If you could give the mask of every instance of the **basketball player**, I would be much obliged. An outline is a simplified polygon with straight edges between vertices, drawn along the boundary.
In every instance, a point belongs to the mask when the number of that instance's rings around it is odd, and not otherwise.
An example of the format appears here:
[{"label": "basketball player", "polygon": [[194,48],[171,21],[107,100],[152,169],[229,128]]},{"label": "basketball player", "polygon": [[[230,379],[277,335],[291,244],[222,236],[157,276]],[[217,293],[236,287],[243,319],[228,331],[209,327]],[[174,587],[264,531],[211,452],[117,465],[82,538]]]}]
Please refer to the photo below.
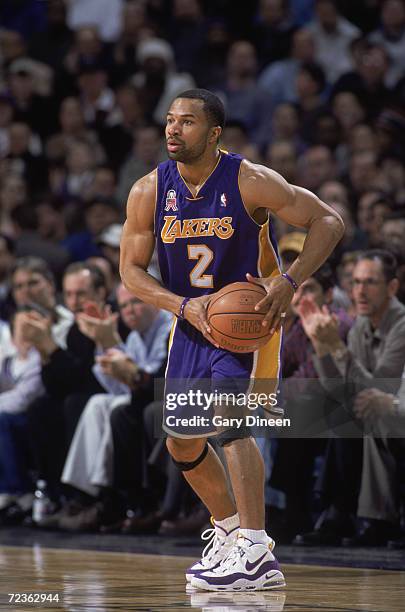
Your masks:
[{"label": "basketball player", "polygon": [[[279,375],[281,334],[280,326],[296,289],[324,262],[342,236],[344,227],[340,217],[313,194],[300,187],[291,186],[276,172],[219,149],[218,143],[225,119],[223,106],[219,98],[206,90],[196,89],[181,93],[173,102],[167,115],[166,137],[169,160],[135,183],[129,195],[126,220],[121,245],[121,276],[126,287],[143,301],[172,312],[177,318],[171,333],[166,383],[173,379],[192,380],[206,378],[215,381],[255,377],[274,379]],[[186,577],[193,587],[208,590],[248,590],[277,588],[285,585],[284,577],[272,552],[274,543],[264,529],[264,467],[260,451],[246,426],[217,437],[225,452],[233,493],[229,492],[224,469],[212,446],[207,443],[207,431],[202,427],[185,435],[179,428],[163,426],[168,433],[167,446],[174,462],[212,514],[214,530],[211,545],[207,546],[200,561],[187,570]],[[212,338],[206,316],[207,303],[215,291],[230,283],[245,280],[263,285],[267,293],[261,302],[269,310],[263,323],[274,332],[268,344],[256,353],[236,354],[218,348]],[[281,274],[269,217],[269,211],[288,223],[308,231],[303,251],[285,274]],[[163,285],[146,272],[156,242]]]}]

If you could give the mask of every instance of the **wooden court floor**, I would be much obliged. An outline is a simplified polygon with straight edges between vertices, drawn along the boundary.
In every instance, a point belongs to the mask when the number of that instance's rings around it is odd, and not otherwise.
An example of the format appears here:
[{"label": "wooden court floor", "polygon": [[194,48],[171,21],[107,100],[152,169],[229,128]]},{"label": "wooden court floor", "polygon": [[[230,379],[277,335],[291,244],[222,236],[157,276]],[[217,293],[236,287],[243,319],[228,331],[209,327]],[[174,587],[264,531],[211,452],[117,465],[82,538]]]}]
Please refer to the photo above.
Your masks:
[{"label": "wooden court floor", "polygon": [[[297,565],[283,565],[288,585],[285,590],[250,593],[212,593],[202,592],[186,593],[183,573],[192,558],[43,548],[36,544],[33,548],[13,547],[0,547],[0,610],[24,612],[35,609],[76,612],[152,611],[156,612],[192,610],[226,612],[235,610],[246,612],[261,610],[276,612],[358,612],[405,612],[405,572],[385,571]],[[59,603],[34,604],[20,603],[11,603],[9,593],[59,595]]]}]

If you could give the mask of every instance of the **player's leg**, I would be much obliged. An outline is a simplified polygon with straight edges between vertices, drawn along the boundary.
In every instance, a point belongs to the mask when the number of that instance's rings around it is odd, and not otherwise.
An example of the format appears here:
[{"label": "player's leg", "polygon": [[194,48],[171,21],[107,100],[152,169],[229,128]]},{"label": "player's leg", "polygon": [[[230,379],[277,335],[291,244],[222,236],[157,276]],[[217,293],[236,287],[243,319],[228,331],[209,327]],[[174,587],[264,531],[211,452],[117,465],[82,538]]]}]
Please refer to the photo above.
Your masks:
[{"label": "player's leg", "polygon": [[[224,468],[218,456],[212,447],[207,442],[205,438],[188,439],[168,438],[167,445],[169,452],[181,470],[181,464],[190,464],[182,471],[185,478],[216,520],[220,521],[236,513],[236,508],[231,496]],[[203,459],[193,469],[187,469],[204,453],[206,453]]]},{"label": "player's leg", "polygon": [[181,471],[190,485],[212,514],[213,529],[207,529],[202,535],[203,540],[210,540],[205,548],[201,559],[186,570],[186,577],[188,581],[203,571],[216,568],[226,557],[233,546],[237,536],[239,525],[239,518],[230,493],[224,468],[217,454],[204,438],[190,439],[168,438],[167,445],[170,453],[176,465]]},{"label": "player's leg", "polygon": [[[225,452],[237,508],[241,521],[241,527],[233,549],[221,565],[213,570],[206,571],[193,578],[191,582],[194,587],[207,590],[265,590],[285,586],[285,581],[277,561],[273,554],[274,542],[267,534],[264,528],[264,463],[260,452],[247,427],[240,426],[221,432],[219,438]],[[243,382],[243,373],[248,380],[250,371],[249,356],[229,354],[218,360],[216,374],[221,379],[215,381],[223,393],[234,387],[235,393]],[[243,410],[239,409],[237,403],[230,404],[222,402],[217,409],[223,414],[235,413],[243,424]]]},{"label": "player's leg", "polygon": [[241,525],[236,542],[228,557],[216,568],[200,573],[192,578],[191,585],[197,588],[207,590],[263,590],[279,588],[285,586],[285,580],[278,563],[272,552],[275,543],[267,534],[264,528],[264,466],[260,452],[253,438],[247,437],[242,439],[229,439],[224,448]]},{"label": "player's leg", "polygon": [[224,449],[233,491],[240,520],[240,527],[243,529],[258,530],[265,530],[264,469],[264,461],[255,441],[251,436],[246,438],[232,440],[228,443],[224,445]]},{"label": "player's leg", "polygon": [[[202,537],[210,540],[203,552],[202,559],[187,570],[186,575],[188,580],[201,571],[215,567],[226,557],[236,538],[239,520],[229,489],[224,469],[216,453],[206,440],[207,436],[215,434],[215,427],[208,423],[208,426],[192,425],[192,416],[198,424],[202,416],[206,419],[207,413],[198,405],[191,406],[177,405],[176,398],[179,394],[192,390],[200,389],[199,381],[209,381],[211,376],[211,364],[214,347],[209,343],[201,340],[201,335],[185,321],[177,323],[172,339],[166,376],[165,400],[163,422],[163,428],[169,435],[167,445],[175,463],[194,490],[212,514],[213,529],[206,530]],[[172,400],[172,405],[168,404],[168,399]]]}]

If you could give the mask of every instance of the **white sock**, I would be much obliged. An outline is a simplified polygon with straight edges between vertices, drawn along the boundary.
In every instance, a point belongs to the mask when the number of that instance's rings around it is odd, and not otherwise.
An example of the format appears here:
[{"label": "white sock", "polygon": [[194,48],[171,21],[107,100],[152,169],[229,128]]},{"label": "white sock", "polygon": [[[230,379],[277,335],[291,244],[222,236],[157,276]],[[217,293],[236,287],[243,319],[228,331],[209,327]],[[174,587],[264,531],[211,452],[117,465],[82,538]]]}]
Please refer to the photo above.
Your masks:
[{"label": "white sock", "polygon": [[220,521],[214,520],[215,527],[216,529],[217,535],[224,536],[224,529],[228,533],[238,528],[240,524],[239,516],[237,512],[236,514],[221,520]]},{"label": "white sock", "polygon": [[243,528],[239,529],[239,533],[253,542],[253,543],[268,544],[269,540],[269,536],[267,534],[265,530],[241,529]]}]

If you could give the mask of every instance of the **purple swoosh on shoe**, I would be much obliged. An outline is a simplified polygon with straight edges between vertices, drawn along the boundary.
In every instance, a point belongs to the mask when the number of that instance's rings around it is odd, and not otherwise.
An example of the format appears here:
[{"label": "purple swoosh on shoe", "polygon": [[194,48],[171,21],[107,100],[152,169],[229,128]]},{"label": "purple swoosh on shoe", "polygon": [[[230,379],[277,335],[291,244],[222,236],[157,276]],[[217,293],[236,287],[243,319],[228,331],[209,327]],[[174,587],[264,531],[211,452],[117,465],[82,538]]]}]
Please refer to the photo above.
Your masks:
[{"label": "purple swoosh on shoe", "polygon": [[202,574],[197,578],[205,580],[209,584],[215,585],[220,584],[228,585],[239,579],[245,579],[251,581],[255,580],[267,572],[276,570],[280,571],[279,565],[277,560],[266,562],[260,567],[256,573],[251,575],[240,572],[226,576],[210,576],[206,574]]},{"label": "purple swoosh on shoe", "polygon": [[267,552],[265,552],[259,559],[252,563],[251,564],[248,560],[246,563],[246,570],[249,571],[250,571],[256,568],[265,557],[267,554]]}]

